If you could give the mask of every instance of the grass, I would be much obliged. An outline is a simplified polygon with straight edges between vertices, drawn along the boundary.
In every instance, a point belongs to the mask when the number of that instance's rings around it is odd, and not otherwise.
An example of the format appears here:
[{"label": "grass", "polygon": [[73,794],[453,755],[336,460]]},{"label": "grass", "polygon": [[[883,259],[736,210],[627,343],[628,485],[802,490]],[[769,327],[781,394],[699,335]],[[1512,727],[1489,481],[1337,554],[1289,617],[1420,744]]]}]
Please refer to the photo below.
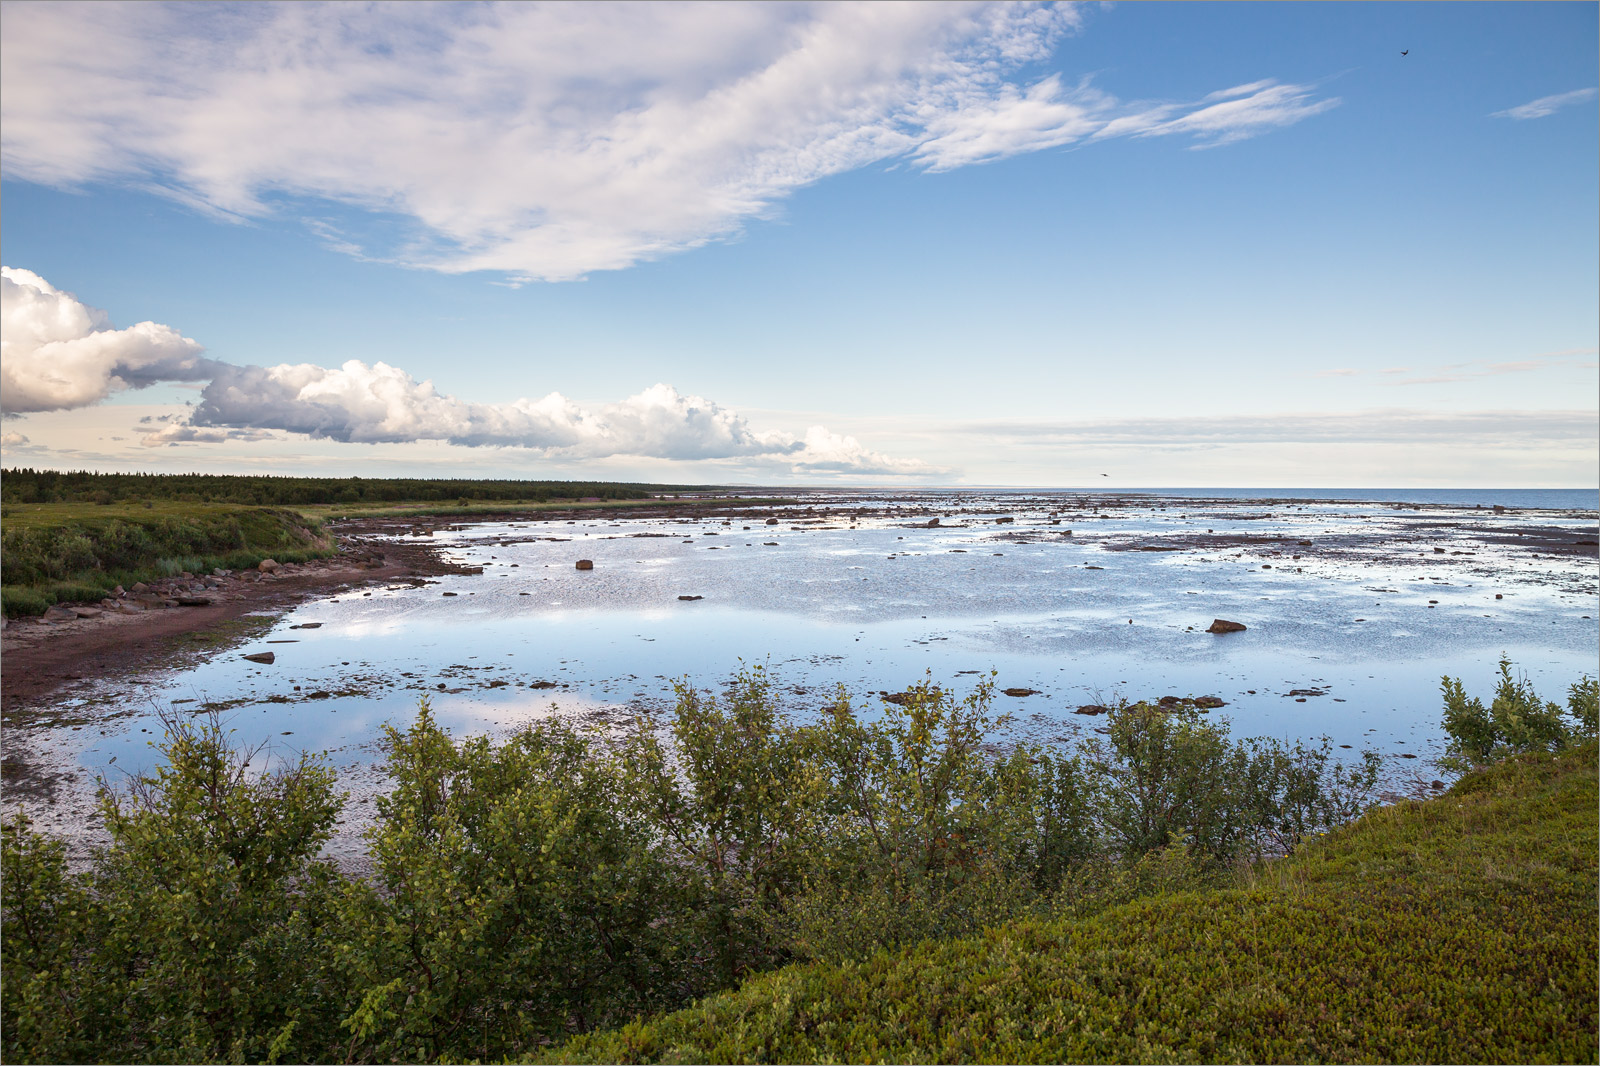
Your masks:
[{"label": "grass", "polygon": [[1279,861],[1252,869],[1238,887],[1177,893],[1117,906],[1085,920],[1024,920],[967,939],[931,942],[855,964],[789,966],[684,1010],[574,1039],[538,1062],[729,1062],[1440,1061],[1595,1062],[1597,1053],[1597,748],[1592,742],[1567,753],[1524,755],[1465,778],[1441,798],[1382,808]]},{"label": "grass", "polygon": [[0,535],[0,597],[7,617],[41,613],[53,603],[98,600],[116,586],[176,576],[185,570],[197,574],[216,568],[249,568],[268,556],[287,563],[334,554],[334,545],[317,520],[288,509],[170,501],[100,505],[88,503],[10,504],[3,507],[3,531]]}]

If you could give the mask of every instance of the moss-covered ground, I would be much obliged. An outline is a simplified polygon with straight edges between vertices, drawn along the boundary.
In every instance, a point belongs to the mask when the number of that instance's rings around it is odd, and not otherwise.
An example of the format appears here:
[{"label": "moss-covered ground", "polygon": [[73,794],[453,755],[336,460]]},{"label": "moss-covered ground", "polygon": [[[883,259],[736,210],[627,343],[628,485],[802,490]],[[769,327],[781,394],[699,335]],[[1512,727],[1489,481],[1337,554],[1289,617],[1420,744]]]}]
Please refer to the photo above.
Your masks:
[{"label": "moss-covered ground", "polygon": [[1439,799],[1388,806],[1243,876],[1237,887],[1164,895],[1114,907],[1086,920],[1022,920],[969,939],[932,942],[851,965],[791,965],[680,1011],[571,1041],[537,1062],[1596,1062],[1597,1053],[1597,752],[1592,742],[1561,755],[1523,755],[1464,779]]}]

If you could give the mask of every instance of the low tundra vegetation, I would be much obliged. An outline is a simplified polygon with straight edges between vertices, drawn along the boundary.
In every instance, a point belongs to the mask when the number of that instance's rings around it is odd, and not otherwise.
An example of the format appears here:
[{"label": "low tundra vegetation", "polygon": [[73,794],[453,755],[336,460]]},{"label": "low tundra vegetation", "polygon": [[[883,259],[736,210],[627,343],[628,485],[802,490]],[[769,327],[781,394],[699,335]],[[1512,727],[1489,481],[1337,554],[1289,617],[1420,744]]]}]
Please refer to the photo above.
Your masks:
[{"label": "low tundra vegetation", "polygon": [[163,502],[159,504],[98,506],[66,504],[26,508],[6,507],[0,542],[0,556],[4,562],[4,582],[0,589],[0,602],[7,617],[39,614],[56,602],[93,601],[103,598],[118,585],[173,576],[182,572],[203,573],[215,567],[248,568],[271,556],[281,562],[296,562],[334,554],[333,541],[314,520],[285,509]]},{"label": "low tundra vegetation", "polygon": [[[682,685],[672,719],[612,735],[550,720],[501,740],[451,741],[423,702],[413,724],[385,735],[391,791],[379,799],[363,876],[346,876],[318,856],[342,811],[330,769],[319,757],[267,768],[261,752],[237,751],[217,718],[168,719],[165,767],[100,800],[112,844],[84,872],[69,871],[63,847],[18,820],[4,829],[3,1050],[7,1061],[496,1061],[555,1053],[585,1059],[778,1059],[1114,1057],[1333,1057],[1346,1044],[1295,1042],[1306,989],[1275,983],[1279,1043],[1240,1044],[1189,1022],[1197,953],[1252,953],[1251,921],[1333,923],[1360,952],[1384,952],[1426,923],[1426,909],[1399,925],[1366,925],[1311,899],[1351,820],[1373,809],[1378,758],[1340,764],[1330,745],[1237,740],[1196,711],[1135,704],[1112,708],[1105,734],[1074,750],[1028,744],[996,749],[988,683],[961,700],[925,681],[868,717],[841,696],[819,719],[799,722],[782,713],[765,672],[748,669],[718,698]],[[1412,850],[1374,870],[1376,899],[1423,853]],[[1100,1044],[1036,1043],[1082,1023],[1103,1034]],[[1140,943],[1139,967],[1123,968],[1109,929]],[[1260,969],[1293,962],[1299,947],[1276,945],[1255,960]],[[1530,962],[1566,993],[1561,959]],[[1160,1023],[1130,1024],[1172,993]],[[1048,992],[1054,1021],[1026,1013]],[[1060,963],[1039,985],[1031,975],[1046,956]],[[1587,905],[1560,921],[1593,920],[1592,875]],[[1558,921],[1551,954],[1575,935]],[[1129,1032],[1146,1033],[1139,1048],[1115,1043]],[[1160,1044],[1180,1027],[1190,1044]]]}]

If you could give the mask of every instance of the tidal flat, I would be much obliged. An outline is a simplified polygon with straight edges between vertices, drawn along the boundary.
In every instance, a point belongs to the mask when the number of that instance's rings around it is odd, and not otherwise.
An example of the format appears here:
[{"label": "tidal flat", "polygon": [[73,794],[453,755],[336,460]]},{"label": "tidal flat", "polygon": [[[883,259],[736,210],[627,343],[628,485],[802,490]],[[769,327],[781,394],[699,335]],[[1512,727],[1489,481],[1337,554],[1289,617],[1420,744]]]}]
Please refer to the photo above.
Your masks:
[{"label": "tidal flat", "polygon": [[[729,499],[713,513],[535,518],[422,528],[397,520],[392,537],[428,541],[469,572],[352,589],[312,600],[239,630],[240,640],[139,675],[81,680],[6,729],[5,751],[49,787],[6,789],[6,816],[22,805],[41,829],[85,845],[95,841],[94,784],[151,768],[161,712],[221,711],[241,746],[263,744],[282,757],[325,751],[352,797],[335,853],[352,855],[380,776],[382,723],[406,724],[424,695],[454,735],[501,734],[548,715],[576,716],[608,729],[670,710],[676,683],[715,691],[746,666],[768,670],[789,712],[802,719],[845,692],[864,713],[924,677],[962,695],[987,678],[997,685],[993,713],[1012,717],[993,739],[1072,743],[1100,725],[1094,709],[1118,700],[1215,697],[1236,736],[1330,737],[1343,753],[1374,749],[1387,756],[1391,790],[1427,789],[1441,745],[1439,681],[1450,674],[1483,695],[1503,655],[1554,700],[1581,674],[1596,674],[1600,582],[1593,492],[1374,493],[1369,500],[1279,493],[809,492],[782,506]],[[1207,633],[1215,618],[1243,623],[1243,632]],[[242,656],[272,651],[270,666]]]}]

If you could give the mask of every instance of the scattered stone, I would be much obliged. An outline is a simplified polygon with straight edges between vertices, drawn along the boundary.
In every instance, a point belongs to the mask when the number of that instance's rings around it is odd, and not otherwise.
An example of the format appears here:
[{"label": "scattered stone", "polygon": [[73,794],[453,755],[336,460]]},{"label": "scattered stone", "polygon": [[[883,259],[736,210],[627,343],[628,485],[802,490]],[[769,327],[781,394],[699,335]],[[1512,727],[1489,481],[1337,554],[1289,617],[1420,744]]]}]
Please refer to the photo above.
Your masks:
[{"label": "scattered stone", "polygon": [[1082,705],[1077,708],[1074,713],[1088,716],[1108,714],[1108,708],[1102,705]]},{"label": "scattered stone", "polygon": [[308,694],[303,698],[310,700],[318,700],[331,698],[331,694],[324,690],[317,690]]},{"label": "scattered stone", "polygon": [[557,683],[552,681],[541,680],[539,681],[529,682],[527,687],[531,689],[551,689],[557,687]]},{"label": "scattered stone", "polygon": [[703,596],[699,595],[680,595],[677,600],[684,601],[697,601],[703,599]]},{"label": "scattered stone", "polygon": [[451,591],[445,591],[440,594],[444,597],[454,597],[458,596],[458,593]]},{"label": "scattered stone", "polygon": [[1493,597],[1497,600],[1503,600],[1503,594],[1497,594]]},{"label": "scattered stone", "polygon": [[118,599],[123,598],[127,594],[123,587],[119,583],[112,591],[111,595]]},{"label": "scattered stone", "polygon": [[493,688],[505,687],[510,683],[502,679],[497,679],[489,682],[488,687]]},{"label": "scattered stone", "polygon": [[996,519],[996,524],[1010,524],[1014,522],[1014,517],[1008,516],[1003,516]]},{"label": "scattered stone", "polygon": [[585,559],[581,559],[576,562],[576,569],[581,570],[593,570],[594,564],[592,560]]},{"label": "scattered stone", "polygon": [[1443,554],[1447,553],[1445,548],[1439,547],[1434,547],[1433,549],[1434,553]]},{"label": "scattered stone", "polygon": [[1226,702],[1215,696],[1203,696],[1195,699],[1193,702],[1196,707],[1207,709],[1212,709],[1226,706]]},{"label": "scattered stone", "polygon": [[1216,634],[1246,631],[1247,627],[1243,624],[1236,622],[1220,619],[1214,619],[1213,623],[1207,628],[1206,632]]},{"label": "scattered stone", "polygon": [[269,558],[261,561],[258,565],[257,570],[261,573],[268,574],[273,573],[280,569],[280,564],[274,560]]},{"label": "scattered stone", "polygon": [[289,629],[316,629],[321,627],[324,624],[320,622],[311,622],[293,625]]},{"label": "scattered stone", "polygon": [[269,665],[275,663],[275,653],[268,651],[267,652],[249,653],[242,656],[245,660]]},{"label": "scattered stone", "polygon": [[131,591],[137,594],[141,594],[150,591],[148,585],[142,582],[137,582],[131,587]]},{"label": "scattered stone", "polygon": [[765,524],[770,526],[778,524],[778,519],[774,517],[766,520]]},{"label": "scattered stone", "polygon": [[1007,696],[1020,698],[1036,694],[1040,691],[1030,688],[1016,687],[1004,689],[1003,692]]},{"label": "scattered stone", "polygon": [[937,528],[940,524],[940,518],[932,518],[926,524],[926,528]]},{"label": "scattered stone", "polygon": [[76,613],[70,609],[59,605],[53,605],[44,612],[43,620],[47,622],[57,622],[70,621],[76,619]]},{"label": "scattered stone", "polygon": [[212,600],[206,597],[198,596],[180,596],[177,600],[178,606],[193,607],[205,607],[212,605]]}]

